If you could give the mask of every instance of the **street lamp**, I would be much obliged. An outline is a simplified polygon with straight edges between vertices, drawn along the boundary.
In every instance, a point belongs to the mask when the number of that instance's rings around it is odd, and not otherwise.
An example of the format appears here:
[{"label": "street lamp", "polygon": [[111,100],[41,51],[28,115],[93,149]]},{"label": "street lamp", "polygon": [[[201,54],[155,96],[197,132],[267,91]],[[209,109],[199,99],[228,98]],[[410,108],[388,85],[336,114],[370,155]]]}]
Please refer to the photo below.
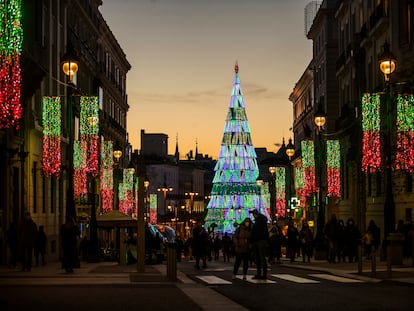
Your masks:
[{"label": "street lamp", "polygon": [[389,43],[385,42],[383,46],[383,52],[379,57],[378,61],[380,70],[384,75],[385,84],[386,118],[386,137],[384,146],[385,148],[386,162],[386,195],[384,205],[384,240],[386,240],[389,233],[394,232],[395,218],[395,205],[392,186],[392,174],[391,169],[392,165],[391,156],[391,119],[392,111],[391,104],[390,75],[395,71],[396,65],[396,57],[391,52]]},{"label": "street lamp", "polygon": [[289,158],[290,161],[293,156],[294,156],[295,152],[295,147],[292,142],[292,140],[293,139],[289,138],[289,142],[287,146],[286,147],[286,154]]},{"label": "street lamp", "polygon": [[173,188],[171,187],[167,187],[165,181],[164,182],[164,186],[162,188],[158,188],[157,191],[159,192],[163,192],[163,201],[164,207],[163,205],[164,219],[164,223],[166,222],[167,218],[166,208],[167,208],[166,204],[166,200],[167,192],[172,192],[173,190]]},{"label": "street lamp", "polygon": [[[194,196],[198,196],[199,194],[198,192],[194,192],[193,191],[185,193],[186,196],[190,196],[190,211],[189,213],[191,216],[194,210]],[[188,218],[190,217],[187,217],[187,226],[185,227],[190,227],[192,226],[188,226]]]},{"label": "street lamp", "polygon": [[68,163],[67,171],[68,173],[68,186],[67,199],[66,214],[66,218],[72,217],[72,218],[76,219],[76,214],[74,197],[73,160],[73,153],[74,131],[74,122],[73,107],[72,98],[73,90],[75,87],[73,83],[73,76],[77,74],[78,68],[78,59],[73,52],[71,48],[62,58],[62,69],[65,75],[69,77],[68,81],[68,85],[70,88],[67,95],[67,117],[68,139],[67,153]]},{"label": "street lamp", "polygon": [[[323,252],[325,247],[324,244],[324,233],[325,215],[323,197],[322,185],[323,165],[323,161],[322,157],[323,153],[322,134],[322,129],[326,122],[326,115],[323,109],[321,104],[319,104],[318,109],[314,115],[314,122],[318,129],[317,133],[318,141],[318,172],[318,189],[319,187],[318,196],[318,206],[317,223],[316,246],[316,251]],[[318,256],[323,256],[320,252]]]},{"label": "street lamp", "polygon": [[[293,167],[290,161],[294,155],[295,153],[295,147],[292,142],[292,138],[289,138],[289,141],[287,146],[286,147],[286,154],[288,157],[289,161],[288,161],[286,169],[287,173],[287,183],[286,188],[287,198],[286,198],[287,207],[290,211],[291,200],[292,194],[293,185],[292,187],[293,181]],[[287,213],[286,212],[286,217],[288,217]]]},{"label": "street lamp", "polygon": [[149,203],[149,195],[148,191],[150,183],[147,176],[145,176],[144,184],[145,192],[145,203],[146,217],[148,222],[150,222],[150,218]]},{"label": "street lamp", "polygon": [[270,166],[269,169],[269,171],[271,175],[271,183],[270,188],[271,186],[270,197],[270,211],[272,223],[274,222],[276,206],[276,191],[275,182],[276,174],[275,176],[276,171],[276,167],[274,166]]}]

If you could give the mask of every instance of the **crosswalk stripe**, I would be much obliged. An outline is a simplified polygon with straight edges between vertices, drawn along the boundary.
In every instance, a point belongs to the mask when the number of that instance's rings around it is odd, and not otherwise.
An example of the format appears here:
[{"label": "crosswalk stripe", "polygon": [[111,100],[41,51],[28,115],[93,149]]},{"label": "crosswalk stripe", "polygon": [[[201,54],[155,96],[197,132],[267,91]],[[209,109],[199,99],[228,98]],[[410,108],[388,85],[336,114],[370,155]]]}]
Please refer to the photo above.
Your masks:
[{"label": "crosswalk stripe", "polygon": [[[272,280],[266,279],[267,280],[253,279],[253,277],[254,275],[246,275],[246,281],[251,283],[258,284],[273,284],[277,282]],[[242,276],[238,275],[237,277],[238,279],[242,279]]]},{"label": "crosswalk stripe", "polygon": [[327,274],[309,274],[309,276],[333,281],[337,282],[346,283],[362,283],[362,281],[360,280],[343,277]]},{"label": "crosswalk stripe", "polygon": [[309,283],[320,283],[320,281],[313,280],[295,276],[294,275],[286,274],[271,274],[272,277],[280,278],[281,279],[294,282],[296,283],[300,283],[304,284]]},{"label": "crosswalk stripe", "polygon": [[195,276],[199,279],[209,284],[232,284],[232,282],[225,280],[221,278],[214,276],[202,275],[200,276]]}]

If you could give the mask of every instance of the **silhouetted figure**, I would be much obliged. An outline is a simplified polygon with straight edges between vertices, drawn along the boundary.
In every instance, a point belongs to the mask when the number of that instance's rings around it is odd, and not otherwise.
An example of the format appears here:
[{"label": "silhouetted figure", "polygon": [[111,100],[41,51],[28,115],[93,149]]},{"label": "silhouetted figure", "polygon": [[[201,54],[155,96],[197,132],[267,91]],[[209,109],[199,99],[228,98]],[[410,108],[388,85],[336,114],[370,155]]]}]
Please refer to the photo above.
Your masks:
[{"label": "silhouetted figure", "polygon": [[335,259],[337,251],[338,235],[339,227],[337,219],[335,214],[332,214],[330,219],[325,226],[324,232],[326,237],[328,241],[328,262],[331,263],[336,263]]},{"label": "silhouetted figure", "polygon": [[236,258],[235,263],[233,269],[233,274],[232,278],[235,279],[240,265],[243,261],[243,280],[246,280],[246,278],[251,250],[251,220],[247,217],[243,222],[243,223],[238,226],[233,237],[233,241],[234,245]]},{"label": "silhouetted figure", "polygon": [[302,252],[302,258],[303,262],[307,261],[309,264],[311,258],[313,254],[313,234],[309,227],[308,223],[304,222],[301,229],[300,234],[299,232]]},{"label": "silhouetted figure", "polygon": [[180,235],[177,235],[175,241],[176,245],[176,249],[177,261],[180,262],[181,260],[184,244],[182,239]]},{"label": "silhouetted figure", "polygon": [[337,258],[338,262],[345,262],[345,226],[343,220],[339,219],[341,220],[338,220],[338,230],[337,249]]},{"label": "silhouetted figure", "polygon": [[36,236],[35,247],[35,256],[36,266],[40,265],[39,264],[39,254],[41,259],[41,264],[44,265],[46,264],[45,257],[47,242],[47,237],[44,231],[44,226],[39,226],[39,229]]},{"label": "silhouetted figure", "polygon": [[196,262],[195,267],[196,269],[200,269],[200,260],[202,260],[203,266],[201,267],[205,268],[207,267],[206,262],[208,237],[209,237],[207,233],[203,227],[201,221],[197,221],[196,225],[193,229],[192,236],[192,251],[193,255],[195,258]]},{"label": "silhouetted figure", "polygon": [[7,244],[9,248],[10,254],[9,261],[8,263],[10,268],[15,268],[17,264],[18,252],[18,234],[16,226],[14,222],[13,222],[7,230],[6,234]]},{"label": "silhouetted figure", "polygon": [[20,257],[22,265],[22,271],[30,271],[32,266],[33,251],[37,230],[37,224],[33,221],[29,212],[25,212],[21,223],[20,224],[18,232],[18,240],[20,253]]},{"label": "silhouetted figure", "polygon": [[286,235],[287,237],[287,242],[286,240],[287,248],[287,257],[291,258],[290,259],[291,264],[295,261],[295,257],[298,250],[300,246],[299,241],[299,234],[298,230],[295,226],[293,220],[290,220],[288,226]]},{"label": "silhouetted figure", "polygon": [[226,231],[222,239],[222,246],[223,258],[224,262],[229,262],[230,260],[231,252],[232,240]]},{"label": "silhouetted figure", "polygon": [[361,234],[358,228],[356,227],[354,222],[352,218],[349,218],[346,225],[345,230],[345,252],[348,257],[349,262],[352,263],[352,262],[357,261],[358,255],[358,246],[360,243],[361,238]]},{"label": "silhouetted figure", "polygon": [[61,241],[62,249],[62,263],[63,267],[67,273],[72,273],[76,265],[78,260],[77,255],[77,240],[80,234],[79,229],[72,217],[68,217],[65,224],[63,224],[60,230]]},{"label": "silhouetted figure", "polygon": [[275,263],[279,264],[281,263],[282,249],[282,245],[284,241],[284,236],[282,231],[279,225],[278,224],[274,224],[271,229],[269,235],[270,252],[268,261],[271,265]]},{"label": "silhouetted figure", "polygon": [[267,218],[256,209],[251,212],[255,220],[252,229],[252,239],[253,251],[255,255],[255,259],[257,272],[253,279],[267,279],[267,262],[266,258],[269,246],[269,234],[267,226]]}]

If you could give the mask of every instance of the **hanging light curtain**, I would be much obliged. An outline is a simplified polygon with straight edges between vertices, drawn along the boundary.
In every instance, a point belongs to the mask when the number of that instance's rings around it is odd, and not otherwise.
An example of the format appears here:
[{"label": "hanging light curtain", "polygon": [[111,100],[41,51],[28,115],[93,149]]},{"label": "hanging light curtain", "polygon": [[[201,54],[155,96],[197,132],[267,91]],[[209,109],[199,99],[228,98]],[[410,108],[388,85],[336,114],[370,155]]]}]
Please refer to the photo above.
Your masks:
[{"label": "hanging light curtain", "polygon": [[414,171],[414,101],[414,95],[399,95],[397,98],[397,145],[395,165],[397,170],[404,170],[411,173]]},{"label": "hanging light curtain", "polygon": [[276,208],[277,214],[280,219],[280,217],[284,218],[286,214],[286,171],[284,167],[276,167],[275,177],[276,189]]},{"label": "hanging light curtain", "polygon": [[[305,183],[302,192],[302,197],[306,198],[316,191],[315,165],[315,161],[314,142],[310,140],[306,140],[301,142],[302,154],[302,164],[304,171],[304,179]],[[305,201],[305,199],[302,200]]]},{"label": "hanging light curtain", "polygon": [[87,160],[85,169],[87,173],[91,173],[94,178],[98,175],[98,155],[99,133],[99,117],[98,110],[99,112],[98,100],[97,96],[88,97],[82,96],[80,100],[80,140],[86,142],[86,158]]},{"label": "hanging light curtain", "polygon": [[[21,0],[11,0],[7,1],[0,1],[0,13],[1,17],[0,24],[0,110],[0,129],[12,128],[19,129],[19,121],[22,114],[22,108],[20,103],[21,91],[21,77],[20,58],[22,50],[23,34],[23,30],[21,24],[22,15],[21,8]],[[48,174],[53,173],[49,170],[46,170]]]},{"label": "hanging light curtain", "polygon": [[327,197],[340,197],[340,144],[338,140],[328,140],[327,143]]},{"label": "hanging light curtain", "polygon": [[113,210],[113,198],[114,194],[113,185],[113,141],[104,141],[101,145],[101,166],[100,185],[100,189],[102,205],[102,209],[103,213],[105,213]]},{"label": "hanging light curtain", "polygon": [[59,177],[61,172],[61,104],[60,97],[43,97],[42,101],[43,105],[42,114],[43,136],[43,152],[42,163],[43,173],[48,177],[52,176]]},{"label": "hanging light curtain", "polygon": [[380,142],[380,94],[364,94],[362,98],[362,130],[363,134],[362,141],[362,171],[365,173],[369,172],[372,173],[380,170],[381,161]]}]

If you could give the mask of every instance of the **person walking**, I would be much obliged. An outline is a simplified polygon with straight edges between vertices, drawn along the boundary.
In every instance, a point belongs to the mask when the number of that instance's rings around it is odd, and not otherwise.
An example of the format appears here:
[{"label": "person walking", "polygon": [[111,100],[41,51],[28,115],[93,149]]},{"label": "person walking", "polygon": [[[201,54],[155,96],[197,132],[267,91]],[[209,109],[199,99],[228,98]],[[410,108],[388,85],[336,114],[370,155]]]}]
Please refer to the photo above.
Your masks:
[{"label": "person walking", "polygon": [[10,252],[10,258],[9,256],[8,266],[11,268],[16,268],[18,255],[18,234],[17,230],[16,225],[13,221],[7,230],[6,234],[7,244],[9,248]]},{"label": "person walking", "polygon": [[22,266],[21,271],[31,271],[32,263],[33,251],[37,230],[37,226],[35,222],[31,218],[30,212],[25,212],[21,223],[19,227],[18,234],[18,240],[20,253],[20,257]]},{"label": "person walking", "polygon": [[361,241],[361,234],[359,230],[355,225],[353,218],[349,218],[346,225],[345,230],[345,253],[348,257],[348,261],[351,263],[358,260],[358,245],[360,245]]},{"label": "person walking", "polygon": [[299,249],[299,232],[295,225],[294,221],[291,219],[289,221],[286,236],[287,234],[287,254],[290,259],[290,263],[292,263],[295,261],[295,257],[298,249]]},{"label": "person walking", "polygon": [[282,231],[280,227],[276,222],[272,227],[270,231],[269,236],[270,251],[269,258],[268,260],[269,264],[280,264],[281,262],[282,250],[282,245],[284,240],[284,236]]},{"label": "person walking", "polygon": [[250,218],[245,218],[242,224],[238,226],[233,237],[234,248],[236,257],[233,269],[233,274],[232,279],[236,279],[236,276],[238,272],[241,262],[243,262],[243,280],[246,280],[246,277],[248,269],[249,261],[251,250],[251,245],[252,227]]},{"label": "person walking", "polygon": [[228,262],[230,261],[231,253],[232,240],[226,231],[222,239],[222,248],[223,258],[224,262]]},{"label": "person walking", "polygon": [[313,254],[313,234],[309,227],[308,223],[304,222],[301,229],[300,234],[299,232],[302,253],[302,257],[303,263],[308,262],[309,264],[311,258]]},{"label": "person walking", "polygon": [[267,262],[266,258],[269,247],[269,234],[267,226],[267,218],[256,209],[251,212],[255,220],[252,229],[252,241],[253,249],[255,256],[255,260],[257,272],[253,279],[267,279]]},{"label": "person walking", "polygon": [[41,225],[36,235],[35,246],[35,258],[36,266],[40,265],[39,264],[39,254],[41,259],[41,263],[43,266],[46,265],[45,257],[47,242],[47,237],[44,231],[44,226]]},{"label": "person walking", "polygon": [[80,234],[79,229],[76,224],[72,217],[67,217],[65,224],[63,224],[60,230],[61,241],[62,249],[62,263],[63,267],[67,273],[74,273],[73,268],[74,269],[77,262],[77,240]]},{"label": "person walking", "polygon": [[335,263],[336,261],[335,259],[337,251],[338,235],[339,227],[337,219],[335,214],[332,214],[330,219],[325,226],[325,235],[328,241],[328,262],[331,263]]},{"label": "person walking", "polygon": [[196,262],[195,267],[196,269],[200,269],[200,260],[201,260],[203,264],[202,268],[207,268],[206,260],[207,254],[208,240],[209,236],[202,225],[202,223],[199,219],[193,229],[192,236],[192,251],[193,255],[195,258]]}]

